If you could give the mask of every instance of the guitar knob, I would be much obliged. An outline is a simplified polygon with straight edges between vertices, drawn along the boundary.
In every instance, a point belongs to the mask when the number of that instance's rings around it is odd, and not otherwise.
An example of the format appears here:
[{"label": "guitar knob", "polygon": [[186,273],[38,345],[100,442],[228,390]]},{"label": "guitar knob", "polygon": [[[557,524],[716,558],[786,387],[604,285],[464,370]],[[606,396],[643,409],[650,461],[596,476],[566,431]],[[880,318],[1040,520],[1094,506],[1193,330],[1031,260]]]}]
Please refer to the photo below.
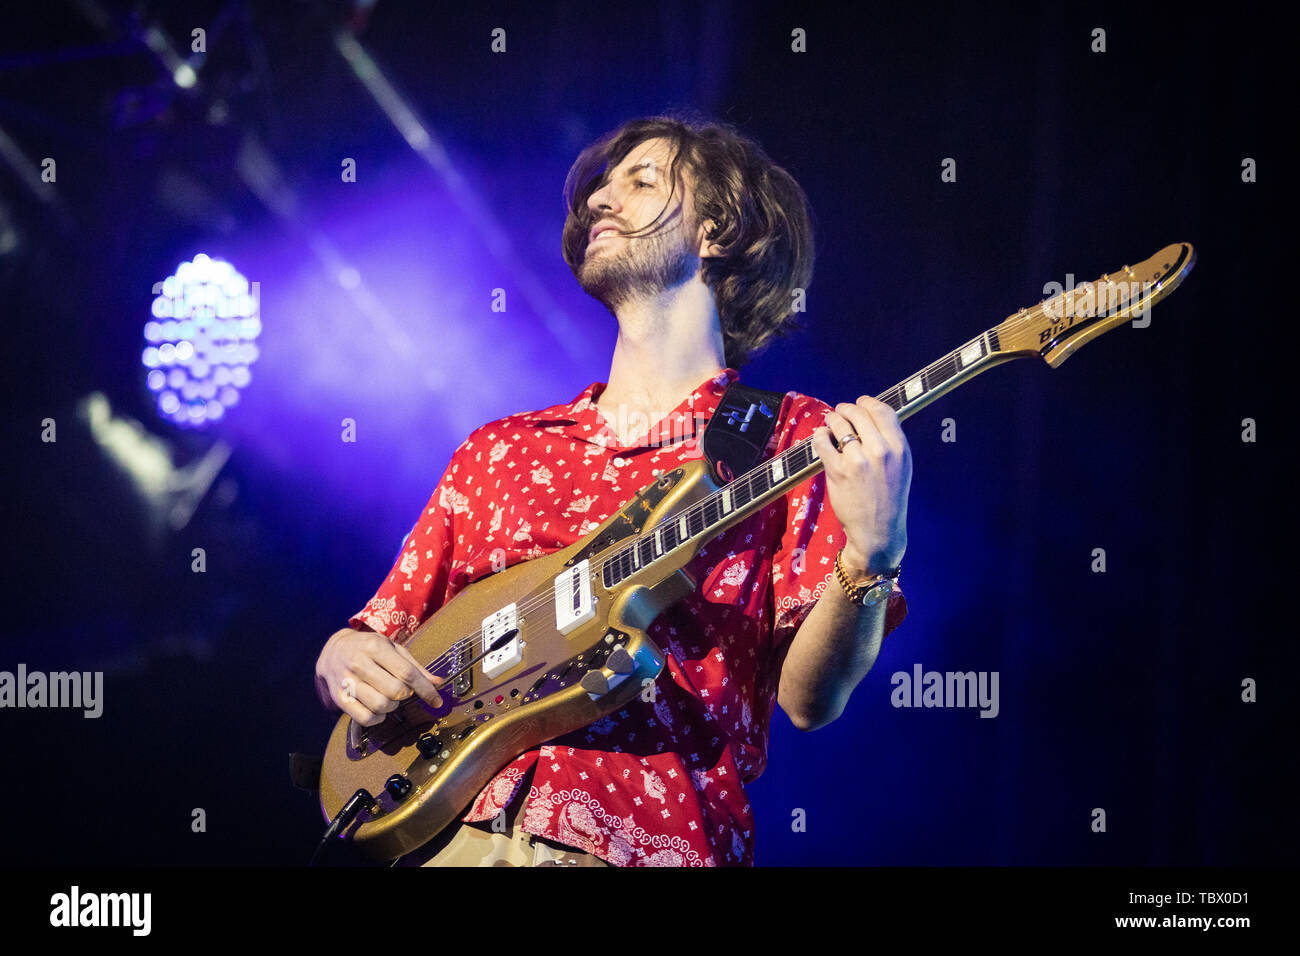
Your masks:
[{"label": "guitar knob", "polygon": [[395,801],[399,802],[403,800],[408,796],[412,789],[412,784],[410,780],[401,774],[395,774],[390,777],[386,783],[386,789],[389,794]]},{"label": "guitar knob", "polygon": [[439,737],[427,732],[420,735],[417,741],[417,746],[422,757],[428,759],[432,759],[437,756],[442,747],[442,743]]},{"label": "guitar knob", "polygon": [[609,655],[605,663],[607,667],[617,674],[631,674],[635,669],[635,663],[632,657],[622,646],[617,646]]}]

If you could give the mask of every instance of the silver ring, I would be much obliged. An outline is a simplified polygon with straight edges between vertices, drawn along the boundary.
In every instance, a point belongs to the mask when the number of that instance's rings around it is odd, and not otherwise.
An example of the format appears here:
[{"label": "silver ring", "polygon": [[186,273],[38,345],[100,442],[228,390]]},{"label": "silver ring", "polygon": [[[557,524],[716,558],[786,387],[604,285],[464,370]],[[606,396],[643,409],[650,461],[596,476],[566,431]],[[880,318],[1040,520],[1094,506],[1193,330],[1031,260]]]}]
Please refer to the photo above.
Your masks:
[{"label": "silver ring", "polygon": [[861,442],[860,436],[855,431],[849,435],[842,438],[837,438],[837,441],[840,446],[841,450],[847,445],[845,444],[855,441]]}]

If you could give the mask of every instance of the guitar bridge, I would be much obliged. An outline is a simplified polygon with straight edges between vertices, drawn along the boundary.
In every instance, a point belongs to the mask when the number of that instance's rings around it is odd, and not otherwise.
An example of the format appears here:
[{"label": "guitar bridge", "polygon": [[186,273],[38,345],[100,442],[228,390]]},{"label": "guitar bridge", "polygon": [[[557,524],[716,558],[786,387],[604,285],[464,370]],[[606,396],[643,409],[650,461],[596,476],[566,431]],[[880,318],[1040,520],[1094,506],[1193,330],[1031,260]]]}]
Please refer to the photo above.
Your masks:
[{"label": "guitar bridge", "polygon": [[453,684],[453,692],[456,697],[463,699],[469,696],[472,690],[473,682],[473,669],[466,667],[472,659],[472,642],[466,641],[457,645],[456,656],[452,671],[459,671],[464,668],[463,672],[456,677]]}]

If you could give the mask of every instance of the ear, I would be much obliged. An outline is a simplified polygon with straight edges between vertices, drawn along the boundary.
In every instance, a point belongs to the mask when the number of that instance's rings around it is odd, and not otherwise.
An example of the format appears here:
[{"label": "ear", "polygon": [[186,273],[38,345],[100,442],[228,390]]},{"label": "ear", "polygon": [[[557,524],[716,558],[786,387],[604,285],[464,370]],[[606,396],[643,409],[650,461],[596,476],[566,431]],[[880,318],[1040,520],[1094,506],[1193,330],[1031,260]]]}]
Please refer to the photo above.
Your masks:
[{"label": "ear", "polygon": [[720,233],[721,229],[716,220],[709,218],[701,224],[699,254],[700,258],[724,257],[725,252],[719,244],[710,241]]}]

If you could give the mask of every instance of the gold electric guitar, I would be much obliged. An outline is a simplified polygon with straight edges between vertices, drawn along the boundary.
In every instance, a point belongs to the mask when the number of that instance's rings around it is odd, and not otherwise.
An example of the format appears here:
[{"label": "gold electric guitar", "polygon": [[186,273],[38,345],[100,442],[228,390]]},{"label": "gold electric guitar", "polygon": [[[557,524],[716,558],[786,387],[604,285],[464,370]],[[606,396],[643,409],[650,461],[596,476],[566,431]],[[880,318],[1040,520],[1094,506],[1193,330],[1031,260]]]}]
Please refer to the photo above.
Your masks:
[{"label": "gold electric guitar", "polygon": [[[654,681],[664,667],[664,655],[645,633],[658,614],[697,586],[684,569],[706,542],[819,472],[823,466],[808,438],[721,486],[702,457],[663,474],[585,538],[560,551],[504,569],[467,586],[402,642],[430,673],[447,679],[440,689],[444,705],[436,709],[414,696],[405,700],[380,723],[367,729],[344,714],[329,740],[320,779],[321,808],[331,827],[374,858],[393,859],[420,847],[455,820],[497,771],[520,753],[592,723],[628,703]],[[1013,315],[877,397],[904,419],[992,365],[1036,355],[1055,368],[1083,345],[1143,312],[1178,286],[1195,264],[1193,246],[1180,242],[1115,275],[1065,291]]]}]

